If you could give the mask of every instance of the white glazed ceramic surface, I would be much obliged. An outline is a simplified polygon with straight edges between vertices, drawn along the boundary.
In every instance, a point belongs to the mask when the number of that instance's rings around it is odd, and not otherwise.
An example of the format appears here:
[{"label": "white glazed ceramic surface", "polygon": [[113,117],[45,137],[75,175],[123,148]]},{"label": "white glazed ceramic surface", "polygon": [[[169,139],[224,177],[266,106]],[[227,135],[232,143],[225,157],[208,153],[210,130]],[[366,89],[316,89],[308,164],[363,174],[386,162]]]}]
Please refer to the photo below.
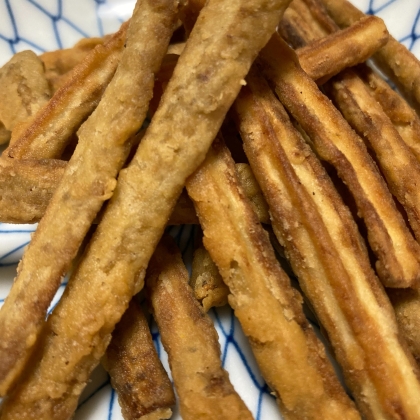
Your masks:
[{"label": "white glazed ceramic surface", "polygon": [[[70,47],[82,37],[100,36],[115,31],[125,19],[129,17],[134,5],[134,0],[0,0],[0,65],[4,64],[14,53],[27,49],[31,49],[38,53],[59,48]],[[257,419],[281,419],[274,400],[260,375],[245,338],[237,321],[228,307],[210,311],[220,338],[223,364],[230,374],[231,381]],[[363,11],[380,16],[385,20],[392,35],[400,40],[416,54],[420,57],[420,43],[417,39],[420,35],[420,26],[418,22],[420,10],[420,0],[352,0]],[[91,381],[82,395],[75,419],[116,420],[122,418],[116,395],[109,383],[109,378],[103,369],[99,367],[93,372]],[[0,223],[0,306],[3,302],[14,279],[17,265],[35,227],[31,225],[9,225]],[[177,239],[185,255],[191,253],[191,242],[194,227],[172,228],[172,233]],[[166,355],[161,345],[156,327],[152,326],[154,341],[165,366],[169,371]],[[51,306],[54,306],[65,287],[65,280]],[[181,419],[176,409],[173,419]]]}]

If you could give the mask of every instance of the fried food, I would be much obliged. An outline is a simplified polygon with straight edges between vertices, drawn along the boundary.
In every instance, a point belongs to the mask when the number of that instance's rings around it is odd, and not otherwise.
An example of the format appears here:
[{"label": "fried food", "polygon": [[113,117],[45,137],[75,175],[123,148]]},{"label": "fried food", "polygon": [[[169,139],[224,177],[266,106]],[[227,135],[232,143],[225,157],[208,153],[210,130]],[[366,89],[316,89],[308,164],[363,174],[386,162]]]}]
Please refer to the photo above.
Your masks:
[{"label": "fried food", "polygon": [[58,90],[64,83],[67,77],[62,77],[66,75],[77,65],[98,45],[102,45],[111,38],[109,35],[104,37],[83,38],[71,48],[49,51],[42,54],[39,57],[44,64],[45,70],[45,77],[47,78],[51,91],[54,92]]},{"label": "fried food", "polygon": [[300,67],[296,55],[279,36],[274,35],[259,56],[260,67],[264,73],[273,83],[277,94],[285,107],[299,123],[311,139],[317,154],[324,160],[332,164],[336,169],[340,178],[344,181],[352,194],[357,206],[358,213],[363,219],[367,227],[369,243],[377,259],[376,270],[382,282],[388,287],[406,287],[418,283],[420,272],[420,248],[408,229],[401,215],[397,210],[391,194],[361,139],[354,132],[338,111],[320,91],[315,84]]},{"label": "fried food", "polygon": [[201,244],[194,252],[192,264],[192,269],[190,281],[190,285],[194,293],[195,298],[200,302],[204,311],[207,312],[211,308],[217,306],[225,306],[228,302],[227,297],[229,293],[229,288],[225,285],[217,267],[211,258],[209,253]]},{"label": "fried food", "polygon": [[10,130],[7,130],[2,122],[0,120],[0,145],[2,145],[6,143],[10,140],[11,134]]},{"label": "fried food", "polygon": [[[166,51],[177,17],[177,11],[172,0],[163,0],[159,2],[140,1],[134,12],[128,31],[126,47],[115,75],[94,112],[78,131],[79,142],[56,191],[19,266],[17,276],[8,297],[0,311],[0,395],[4,395],[22,371],[33,349],[44,321],[47,309],[60,284],[62,275],[67,271],[85,235],[105,200],[110,199],[116,184],[116,176],[126,159],[131,147],[131,138],[139,130],[146,115],[149,101],[152,95],[154,74],[159,68]],[[155,35],[156,30],[160,35],[158,39]]]},{"label": "fried food", "polygon": [[378,164],[391,192],[405,209],[409,223],[418,242],[420,239],[420,163],[403,140],[382,108],[356,73],[349,69],[332,79],[324,88],[353,128],[372,150]]},{"label": "fried food", "polygon": [[194,202],[204,234],[203,243],[213,259],[230,291],[228,299],[249,341],[262,375],[274,393],[282,413],[289,419],[316,419],[359,418],[358,413],[340,385],[331,366],[328,361],[322,344],[316,337],[301,309],[302,297],[291,287],[289,279],[278,263],[267,234],[259,224],[256,216],[240,188],[233,161],[222,142],[215,140],[204,162],[193,176],[189,178],[186,185],[188,193]]},{"label": "fried food", "polygon": [[8,131],[12,131],[18,124],[23,123],[33,116],[47,103],[51,96],[49,87],[41,60],[31,51],[23,51],[14,55],[0,70],[0,120]]},{"label": "fried food", "polygon": [[31,124],[16,136],[12,136],[11,145],[3,154],[2,158],[8,157],[18,159],[23,158],[32,159],[59,158],[68,141],[80,126],[83,121],[89,116],[96,107],[106,87],[114,75],[123,51],[128,23],[124,23],[117,33],[104,44],[98,46],[72,71],[71,76],[61,89],[56,92],[52,98],[36,115]]},{"label": "fried food", "polygon": [[152,420],[169,419],[173,413],[171,409],[175,404],[175,397],[171,383],[167,374],[160,361],[154,345],[147,320],[139,303],[133,297],[128,308],[112,333],[112,339],[101,362],[110,375],[112,387],[117,391],[123,417],[127,420]]},{"label": "fried food", "polygon": [[[130,165],[120,172],[117,187],[91,242],[59,303],[48,320],[44,331],[47,338],[40,345],[42,359],[27,369],[29,373],[3,404],[3,419],[20,418],[24,413],[30,418],[54,418],[62,420],[71,416],[77,403],[77,398],[108,344],[111,331],[125,310],[132,296],[142,288],[145,269],[185,183],[186,179],[200,164],[227,111],[235,98],[254,58],[273,32],[288,2],[283,0],[266,3],[262,0],[242,1],[233,3],[227,0],[210,0],[202,10],[160,104]],[[2,360],[8,361],[18,353],[16,344],[12,353],[2,350]],[[142,22],[142,28],[152,25],[150,16]],[[161,36],[155,49],[162,48]],[[70,218],[73,226],[77,226],[74,220],[78,215]],[[214,31],[215,23],[220,24],[220,30]],[[174,133],[174,124],[182,129]],[[109,165],[111,159],[107,159],[102,163]],[[5,335],[4,328],[0,328],[0,334]],[[129,87],[134,87],[130,76]],[[55,257],[54,268],[59,265]],[[62,236],[55,233],[51,237]],[[77,210],[81,210],[80,201]],[[8,298],[2,310],[7,306]],[[1,343],[6,343],[2,336]]]},{"label": "fried food", "polygon": [[[265,81],[252,72],[247,76],[247,86],[243,88],[235,103],[235,109],[247,156],[269,205],[274,231],[279,241],[285,248],[286,254],[299,280],[303,292],[310,301],[330,340],[336,357],[343,369],[346,381],[362,415],[369,419],[416,418],[418,414],[417,402],[420,395],[420,384],[418,380],[418,369],[404,342],[399,335],[392,308],[382,288],[371,267],[365,246],[350,212],[344,204],[324,169],[309,147],[293,127],[286,112],[276,99]],[[309,100],[303,84],[302,93]],[[282,60],[291,59],[283,53]]]},{"label": "fried food", "polygon": [[[405,95],[415,103],[417,107],[420,105],[420,62],[408,49],[394,38],[390,36],[386,45],[376,52],[372,58],[379,69],[385,73],[402,91]],[[365,16],[362,12],[346,0],[322,0],[322,2],[336,23],[341,27],[345,27],[349,26]]]},{"label": "fried food", "polygon": [[318,84],[322,84],[345,68],[354,66],[367,60],[370,56],[387,42],[389,35],[385,25],[382,20],[374,16],[370,16],[362,19],[348,28],[312,42],[306,46],[300,48],[296,51],[301,65],[303,69]]},{"label": "fried food", "polygon": [[228,374],[222,367],[220,347],[217,334],[212,321],[203,311],[194,297],[188,282],[188,272],[182,261],[182,256],[171,238],[165,236],[157,247],[148,267],[146,278],[146,283],[154,316],[158,326],[163,346],[167,352],[175,387],[179,398],[180,414],[184,420],[209,419],[239,419],[253,419],[252,415],[233,387],[229,380]]}]

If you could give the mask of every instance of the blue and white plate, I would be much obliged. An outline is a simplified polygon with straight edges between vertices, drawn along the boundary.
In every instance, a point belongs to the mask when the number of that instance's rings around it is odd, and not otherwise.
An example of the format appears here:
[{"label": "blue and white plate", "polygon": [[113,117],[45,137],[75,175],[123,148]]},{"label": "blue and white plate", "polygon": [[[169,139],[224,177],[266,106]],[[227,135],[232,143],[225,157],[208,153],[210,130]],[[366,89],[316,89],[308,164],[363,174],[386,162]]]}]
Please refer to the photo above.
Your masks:
[{"label": "blue and white plate", "polygon": [[[31,49],[38,53],[54,49],[70,47],[82,37],[100,36],[116,31],[122,22],[130,16],[134,5],[134,0],[0,0],[0,65],[4,64],[14,53],[27,49]],[[231,381],[257,419],[281,419],[274,401],[257,368],[249,347],[238,323],[227,307],[210,312],[220,337],[223,364],[230,374]],[[420,57],[420,26],[418,22],[420,10],[420,0],[352,0],[363,11],[380,16],[385,20],[392,35],[402,42]],[[122,418],[117,398],[110,385],[108,375],[99,367],[94,371],[90,382],[81,397],[80,404],[75,417],[76,420],[116,420]],[[0,223],[0,306],[4,300],[15,276],[17,264],[36,226],[32,225],[9,225]],[[193,234],[191,227],[183,227],[172,230],[184,252],[188,252],[188,245]],[[169,372],[166,355],[159,340],[159,335],[155,327],[151,327],[156,346],[165,366]],[[64,288],[63,283],[52,305],[56,303]],[[174,419],[181,419],[175,409]]]}]

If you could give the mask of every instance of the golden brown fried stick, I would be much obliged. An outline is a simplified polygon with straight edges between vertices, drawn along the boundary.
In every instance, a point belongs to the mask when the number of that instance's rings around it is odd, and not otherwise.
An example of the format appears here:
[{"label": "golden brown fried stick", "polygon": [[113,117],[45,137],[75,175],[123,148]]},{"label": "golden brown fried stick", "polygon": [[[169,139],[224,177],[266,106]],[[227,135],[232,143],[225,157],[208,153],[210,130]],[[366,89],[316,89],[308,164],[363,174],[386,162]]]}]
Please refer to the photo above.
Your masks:
[{"label": "golden brown fried stick", "polygon": [[158,326],[163,346],[167,352],[175,387],[179,398],[180,414],[184,420],[209,419],[232,420],[253,419],[252,415],[231,384],[227,372],[222,368],[220,347],[217,333],[211,320],[204,312],[196,300],[188,283],[188,273],[182,261],[182,257],[172,238],[164,237],[157,247],[150,261],[146,277],[146,283],[154,316]]},{"label": "golden brown fried stick", "polygon": [[173,413],[171,409],[175,404],[175,397],[171,383],[167,374],[160,361],[156,351],[146,318],[138,302],[133,297],[128,308],[112,333],[112,339],[102,360],[102,364],[111,376],[111,384],[117,392],[119,401],[124,419],[129,420],[145,419],[150,420],[169,419]]},{"label": "golden brown fried stick", "polygon": [[[75,408],[78,396],[106,348],[112,330],[126,308],[132,296],[142,288],[145,269],[186,180],[201,162],[226,113],[238,92],[242,81],[258,51],[274,31],[288,0],[245,0],[233,3],[227,0],[210,0],[201,13],[159,106],[131,164],[120,173],[117,187],[91,242],[77,270],[72,277],[61,300],[49,317],[45,329],[46,339],[40,349],[43,358],[30,368],[25,378],[3,404],[2,420],[21,417],[23,413],[34,418],[54,418],[62,420],[70,416]],[[174,132],[174,124],[182,129]]]},{"label": "golden brown fried stick", "polygon": [[281,101],[310,137],[318,155],[336,168],[339,175],[347,185],[355,200],[359,212],[367,227],[369,243],[377,258],[376,267],[379,277],[385,285],[392,287],[405,287],[419,282],[420,268],[420,247],[409,231],[401,215],[397,210],[390,193],[376,166],[369,155],[363,142],[354,132],[328,98],[321,93],[316,85],[300,67],[295,53],[276,34],[262,51],[259,58],[264,73],[275,85],[275,90]]},{"label": "golden brown fried stick", "polygon": [[391,192],[403,206],[406,212],[409,223],[418,241],[420,240],[420,163],[405,143],[380,105],[370,94],[369,90],[355,72],[349,69],[332,79],[324,88],[334,101],[348,122],[373,151],[379,166]]},{"label": "golden brown fried stick", "polygon": [[[408,49],[394,38],[390,36],[386,45],[376,52],[373,57],[374,62],[404,93],[407,97],[416,102],[417,108],[420,104],[420,62]],[[340,27],[345,27],[349,26],[365,16],[362,12],[346,0],[322,0],[322,2],[331,16]]]},{"label": "golden brown fried stick", "polygon": [[222,306],[228,303],[227,298],[229,291],[228,287],[225,285],[217,267],[211,258],[207,250],[201,244],[194,252],[192,264],[192,269],[190,281],[190,285],[193,290],[195,298],[200,302],[204,311],[207,312],[211,308],[215,306]]},{"label": "golden brown fried stick", "polygon": [[267,199],[273,220],[273,228],[280,242],[284,247],[304,293],[308,297],[334,348],[335,354],[344,371],[345,378],[359,407],[366,418],[396,419],[417,417],[420,386],[417,376],[419,372],[404,343],[399,336],[392,308],[383,290],[371,267],[365,246],[349,211],[345,206],[321,164],[307,145],[294,129],[286,113],[263,80],[251,72],[247,78],[247,87],[242,90],[235,104],[235,108],[245,149],[251,165]]},{"label": "golden brown fried stick", "polygon": [[173,0],[163,0],[159,2],[140,0],[137,5],[128,31],[126,47],[115,76],[109,85],[95,111],[79,130],[79,142],[56,191],[18,268],[18,274],[10,292],[0,312],[0,358],[3,362],[0,367],[0,395],[4,395],[19,375],[32,351],[50,303],[60,283],[61,276],[66,272],[94,218],[105,200],[110,199],[116,184],[116,176],[126,159],[131,147],[131,138],[139,129],[146,115],[149,101],[152,95],[154,74],[159,68],[167,47],[178,14]]},{"label": "golden brown fried stick", "polygon": [[23,51],[14,55],[0,70],[0,118],[6,129],[12,131],[18,124],[23,123],[33,116],[47,103],[50,98],[50,91],[41,60],[31,51]]},{"label": "golden brown fried stick", "polygon": [[204,234],[203,243],[213,259],[230,291],[229,300],[249,342],[263,376],[275,395],[280,409],[287,419],[334,419],[338,418],[357,419],[359,415],[341,387],[327,358],[322,344],[316,337],[304,315],[301,306],[301,296],[291,287],[289,279],[278,263],[267,234],[259,224],[255,214],[240,188],[233,161],[222,142],[215,140],[199,170],[186,182],[187,191],[194,202]]},{"label": "golden brown fried stick", "polygon": [[39,57],[45,65],[45,75],[49,83],[52,92],[54,92],[63,85],[64,81],[68,78],[62,76],[66,75],[87,56],[88,53],[98,45],[102,45],[109,40],[110,36],[108,36],[101,38],[96,37],[92,38],[84,38],[77,42],[74,46],[70,48],[46,52],[40,55]]},{"label": "golden brown fried stick", "polygon": [[97,46],[73,71],[71,76],[65,85],[55,93],[51,100],[37,114],[31,123],[23,132],[19,132],[17,137],[12,136],[12,145],[2,154],[8,157],[34,159],[41,158],[59,158],[69,139],[75,132],[83,121],[90,115],[97,105],[106,87],[113,77],[123,51],[128,23],[124,23],[118,32],[103,45]]},{"label": "golden brown fried stick", "polygon": [[342,69],[356,65],[365,61],[376,51],[386,43],[389,35],[385,25],[382,20],[374,16],[370,16],[362,19],[348,28],[312,42],[307,46],[300,48],[296,51],[301,65],[307,74],[319,84],[323,84],[331,77],[339,73]]}]

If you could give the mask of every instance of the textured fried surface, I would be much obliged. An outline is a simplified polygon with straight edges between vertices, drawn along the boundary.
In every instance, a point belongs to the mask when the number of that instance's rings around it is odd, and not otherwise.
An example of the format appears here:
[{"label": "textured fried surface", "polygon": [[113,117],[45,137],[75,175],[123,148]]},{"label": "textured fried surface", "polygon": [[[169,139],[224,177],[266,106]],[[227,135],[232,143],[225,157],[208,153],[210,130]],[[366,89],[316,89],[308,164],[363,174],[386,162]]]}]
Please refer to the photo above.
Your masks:
[{"label": "textured fried surface", "polygon": [[146,0],[139,2],[128,30],[127,45],[117,71],[95,111],[79,130],[79,142],[58,187],[18,268],[18,275],[0,312],[0,358],[3,362],[0,368],[0,395],[5,393],[9,385],[19,374],[32,350],[49,305],[60,283],[61,276],[66,272],[94,218],[104,202],[111,196],[115,187],[117,173],[124,163],[131,146],[130,139],[140,127],[146,115],[149,101],[152,95],[154,74],[158,69],[165,53],[176,19],[176,9],[173,0],[152,1]]},{"label": "textured fried surface", "polygon": [[327,358],[323,347],[306,320],[301,307],[301,296],[290,286],[290,281],[279,265],[267,235],[259,223],[253,210],[240,188],[232,159],[223,144],[216,140],[200,168],[187,182],[187,190],[195,205],[204,234],[203,243],[213,259],[230,291],[229,300],[249,342],[263,376],[275,395],[281,410],[287,419],[335,419],[339,418],[358,419],[359,415],[341,387]]},{"label": "textured fried surface", "polygon": [[[375,63],[387,76],[393,80],[409,98],[416,102],[417,108],[420,104],[420,62],[408,49],[394,38],[390,36],[388,42],[372,57]],[[346,0],[321,0],[328,12],[341,28],[349,26],[365,16],[362,12]]]},{"label": "textured fried surface", "polygon": [[[389,118],[385,113],[381,106],[371,94],[366,86],[356,73],[350,70],[346,70],[327,84],[326,91],[337,105],[341,112],[353,128],[373,151],[378,164],[391,192],[403,206],[407,214],[409,223],[418,241],[420,240],[420,164],[410,149],[403,140]],[[420,245],[417,251],[418,261],[420,261]],[[418,266],[420,280],[420,264]],[[401,288],[405,285],[397,285]]]},{"label": "textured fried surface", "polygon": [[150,420],[169,419],[172,414],[171,407],[175,405],[175,397],[170,380],[160,361],[153,342],[148,323],[142,309],[134,297],[127,310],[113,331],[111,341],[103,358],[102,363],[110,375],[113,388],[117,391],[119,401],[124,419],[129,420],[146,419]]},{"label": "textured fried surface", "polygon": [[251,165],[269,204],[275,233],[285,250],[304,293],[308,297],[332,344],[337,359],[343,368],[346,380],[359,407],[367,419],[378,419],[417,418],[420,392],[417,368],[403,341],[399,337],[392,308],[370,265],[366,249],[349,211],[345,206],[322,166],[308,146],[292,127],[287,115],[266,84],[251,74],[247,79],[247,88],[242,91],[235,104],[245,149]]},{"label": "textured fried surface", "polygon": [[[129,167],[120,172],[118,185],[79,267],[72,277],[64,295],[49,318],[45,331],[47,338],[42,349],[43,357],[28,373],[27,377],[4,404],[3,418],[21,418],[23,413],[34,418],[68,418],[74,410],[78,396],[106,348],[112,330],[126,308],[132,296],[142,288],[145,269],[186,180],[201,162],[227,111],[236,96],[254,58],[273,32],[288,2],[284,0],[264,0],[242,1],[212,0],[203,10],[189,39],[158,109]],[[220,29],[214,31],[216,21]],[[173,126],[182,127],[174,132]]]},{"label": "textured fried surface", "polygon": [[225,285],[217,267],[211,258],[207,250],[201,245],[194,252],[190,282],[191,287],[193,290],[195,298],[200,302],[205,312],[215,306],[222,306],[228,303],[227,297],[229,293],[229,288]]},{"label": "textured fried surface", "polygon": [[12,145],[3,154],[13,158],[55,158],[60,156],[72,134],[76,132],[80,125],[92,112],[96,108],[105,88],[111,80],[118,65],[126,38],[127,24],[123,24],[120,30],[104,44],[97,47],[75,68],[67,82],[54,95],[51,99],[37,114],[28,127],[16,136],[12,136]]},{"label": "textured fried surface", "polygon": [[182,261],[181,254],[171,238],[165,237],[158,245],[148,267],[146,282],[155,319],[158,325],[163,345],[167,352],[173,379],[179,399],[180,413],[184,420],[225,419],[252,419],[253,417],[229,381],[228,373],[222,368],[220,347],[217,334],[212,321],[203,311],[194,297],[188,282],[188,273]]},{"label": "textured fried surface", "polygon": [[331,35],[314,41],[308,45],[297,50],[300,64],[307,74],[319,84],[323,83],[331,77],[339,73],[342,69],[356,65],[365,61],[376,51],[386,43],[388,39],[388,33],[385,25],[382,20],[374,16],[365,17],[350,27],[341,31],[335,32]]},{"label": "textured fried surface", "polygon": [[357,205],[359,215],[363,218],[368,230],[368,239],[371,247],[377,258],[376,267],[379,276],[384,284],[406,287],[417,282],[419,274],[418,246],[397,209],[390,193],[374,162],[368,153],[363,141],[350,127],[339,112],[300,67],[295,53],[277,36],[273,36],[260,55],[262,69],[275,85],[276,93],[286,108],[300,124],[311,139],[318,155],[324,160],[332,164],[351,192]]},{"label": "textured fried surface", "polygon": [[4,65],[0,70],[0,120],[6,129],[11,131],[15,128],[17,124],[25,122],[29,118],[33,117],[38,111],[42,107],[47,103],[50,98],[50,91],[41,60],[31,51],[23,51],[14,55],[9,62]]}]

